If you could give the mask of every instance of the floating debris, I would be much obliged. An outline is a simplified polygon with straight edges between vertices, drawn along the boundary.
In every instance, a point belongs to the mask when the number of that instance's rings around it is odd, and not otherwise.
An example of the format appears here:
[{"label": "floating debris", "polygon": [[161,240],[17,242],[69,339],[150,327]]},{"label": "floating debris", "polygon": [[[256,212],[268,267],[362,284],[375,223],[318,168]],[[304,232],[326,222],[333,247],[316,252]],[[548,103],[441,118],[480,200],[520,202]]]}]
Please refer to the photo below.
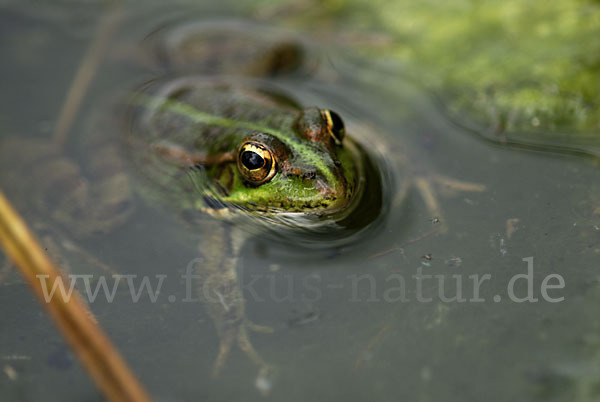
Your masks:
[{"label": "floating debris", "polygon": [[9,365],[5,365],[3,368],[3,370],[4,372],[11,381],[16,381],[18,377],[18,373],[17,372],[13,367]]},{"label": "floating debris", "polygon": [[439,232],[443,232],[443,227],[442,230],[439,226],[434,228],[428,232],[418,237],[397,245],[391,248],[384,251],[379,252],[370,256],[369,255],[369,259],[377,258],[385,255],[399,250],[403,252],[403,248],[407,246],[427,238],[434,234]]},{"label": "floating debris", "polygon": [[506,246],[506,240],[501,236],[502,235],[498,233],[496,234],[492,234],[489,239],[491,247],[494,249],[498,249],[501,255],[501,256],[505,256],[508,252],[508,250]]},{"label": "floating debris", "polygon": [[2,357],[2,360],[11,361],[32,360],[31,359],[31,357],[26,355],[7,355]]},{"label": "floating debris", "polygon": [[268,396],[273,386],[273,382],[271,370],[267,368],[262,368],[256,378],[255,382],[255,386],[259,391],[263,397]]},{"label": "floating debris", "polygon": [[506,237],[509,241],[510,240],[512,236],[518,229],[519,218],[511,218],[506,220]]},{"label": "floating debris", "polygon": [[508,251],[505,244],[505,240],[506,239],[502,238],[500,240],[500,245],[499,250],[502,256],[505,256],[508,252]]},{"label": "floating debris", "polygon": [[294,316],[288,320],[288,325],[291,327],[296,327],[303,326],[318,320],[320,317],[320,313],[317,309],[305,312],[294,312]]},{"label": "floating debris", "polygon": [[450,268],[455,268],[461,266],[463,261],[462,260],[460,257],[457,257],[455,256],[445,260],[445,264]]},{"label": "floating debris", "polygon": [[379,345],[380,345],[387,335],[390,330],[391,326],[391,322],[387,322],[386,324],[382,326],[375,336],[371,338],[367,344],[363,348],[355,361],[355,365],[354,366],[355,370],[360,368],[364,362],[367,362],[373,359],[374,355],[374,349]]}]

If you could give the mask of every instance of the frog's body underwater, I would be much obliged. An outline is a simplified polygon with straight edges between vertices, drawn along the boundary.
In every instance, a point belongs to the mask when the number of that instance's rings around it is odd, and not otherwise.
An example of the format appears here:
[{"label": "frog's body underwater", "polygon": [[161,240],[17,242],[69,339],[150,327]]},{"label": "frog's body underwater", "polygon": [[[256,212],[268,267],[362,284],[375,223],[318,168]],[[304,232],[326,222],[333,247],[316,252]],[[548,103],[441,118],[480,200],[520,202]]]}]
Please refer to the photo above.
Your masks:
[{"label": "frog's body underwater", "polygon": [[[36,200],[30,208],[66,232],[81,235],[108,230],[124,223],[133,210],[133,197],[121,158],[127,159],[144,178],[140,194],[143,199],[164,203],[181,211],[192,224],[198,219],[214,221],[208,226],[203,226],[199,249],[203,261],[196,265],[200,294],[217,329],[221,345],[213,368],[215,376],[223,368],[231,347],[236,343],[265,375],[270,368],[254,349],[248,335],[249,330],[269,332],[268,328],[249,323],[244,312],[244,300],[236,274],[238,253],[249,234],[271,227],[293,230],[334,224],[355,211],[369,190],[365,166],[372,163],[363,148],[347,131],[341,116],[325,107],[302,107],[266,82],[241,76],[274,76],[298,69],[304,53],[298,42],[289,39],[279,40],[270,35],[259,35],[254,40],[247,29],[215,28],[192,24],[165,36],[159,59],[170,67],[169,79],[161,78],[128,99],[129,121],[119,124],[121,143],[116,147],[109,132],[114,132],[114,125],[95,122],[84,150],[91,156],[78,165],[48,141],[8,138],[1,143],[0,160],[15,173],[3,187],[19,187],[25,199]],[[439,213],[429,182],[422,177],[412,177],[433,215]],[[33,165],[32,181],[39,176],[42,197],[31,197],[32,185],[25,186],[19,178]],[[482,186],[437,178],[439,182],[464,190],[481,191]],[[403,172],[405,185],[411,180],[410,173]],[[232,65],[238,66],[238,78],[230,77],[237,70]],[[56,192],[57,182],[64,191]]]}]

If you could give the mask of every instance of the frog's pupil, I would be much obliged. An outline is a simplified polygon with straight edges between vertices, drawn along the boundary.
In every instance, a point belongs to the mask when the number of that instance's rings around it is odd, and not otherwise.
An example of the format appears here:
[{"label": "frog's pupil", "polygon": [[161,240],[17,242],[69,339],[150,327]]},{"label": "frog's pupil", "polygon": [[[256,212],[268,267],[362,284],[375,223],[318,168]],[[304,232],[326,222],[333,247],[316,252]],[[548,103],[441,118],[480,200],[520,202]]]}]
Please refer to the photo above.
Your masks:
[{"label": "frog's pupil", "polygon": [[251,151],[244,151],[241,156],[241,160],[243,165],[250,170],[255,170],[263,167],[265,163],[264,159],[256,153]]}]

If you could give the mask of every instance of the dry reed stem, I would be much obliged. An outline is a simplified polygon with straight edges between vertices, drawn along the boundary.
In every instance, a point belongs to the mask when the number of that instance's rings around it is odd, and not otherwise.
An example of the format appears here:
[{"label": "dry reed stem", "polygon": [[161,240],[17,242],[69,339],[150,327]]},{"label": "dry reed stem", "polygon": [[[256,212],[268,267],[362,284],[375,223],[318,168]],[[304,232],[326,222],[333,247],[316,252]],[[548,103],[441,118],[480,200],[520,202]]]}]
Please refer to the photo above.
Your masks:
[{"label": "dry reed stem", "polygon": [[41,281],[45,281],[46,289],[52,289],[56,280],[63,280],[59,271],[49,259],[22,219],[0,191],[0,242],[9,257],[13,261],[83,364],[104,394],[111,401],[131,401],[142,402],[151,400],[147,394],[102,330],[93,320],[92,315],[80,297],[78,291],[74,290],[71,299],[65,300],[57,293],[46,303]]}]

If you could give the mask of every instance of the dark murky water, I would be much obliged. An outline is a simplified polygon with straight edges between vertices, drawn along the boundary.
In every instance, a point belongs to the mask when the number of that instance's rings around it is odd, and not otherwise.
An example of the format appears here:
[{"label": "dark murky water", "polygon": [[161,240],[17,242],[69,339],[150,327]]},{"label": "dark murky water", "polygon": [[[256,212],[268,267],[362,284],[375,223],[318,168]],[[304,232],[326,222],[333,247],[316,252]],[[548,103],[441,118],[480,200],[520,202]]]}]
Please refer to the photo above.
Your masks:
[{"label": "dark murky water", "polygon": [[[278,369],[268,396],[263,398],[255,383],[256,369],[241,351],[234,349],[220,378],[209,376],[219,343],[212,324],[199,302],[186,302],[186,266],[195,256],[195,228],[183,227],[160,207],[140,203],[131,223],[106,236],[97,236],[83,243],[93,254],[125,274],[149,275],[154,286],[158,275],[167,275],[155,303],[144,296],[134,304],[128,289],[120,287],[112,304],[100,297],[89,306],[156,400],[304,400],[519,401],[598,401],[600,380],[599,258],[600,254],[600,170],[589,157],[564,152],[558,147],[514,148],[481,138],[447,120],[435,97],[422,91],[397,68],[354,59],[349,53],[325,43],[313,50],[318,62],[313,74],[280,79],[277,84],[304,103],[330,107],[345,117],[351,132],[374,132],[372,137],[360,139],[387,163],[390,173],[388,184],[396,191],[407,179],[397,168],[397,159],[407,155],[416,175],[429,170],[460,180],[484,184],[487,190],[478,193],[437,191],[448,233],[442,233],[415,187],[403,199],[392,201],[379,226],[356,244],[300,254],[266,238],[248,242],[242,251],[241,268],[249,319],[276,329],[274,334],[251,334],[252,342],[263,358]],[[31,7],[0,9],[0,44],[3,56],[0,126],[4,135],[49,136],[74,72],[92,36],[100,8]],[[0,337],[0,395],[2,400],[102,400],[99,394],[25,285],[13,273],[0,287],[2,315]],[[222,17],[244,17],[222,5],[217,10],[195,9],[188,13],[150,9],[133,11],[111,44],[110,56],[103,61],[72,134],[76,135],[102,96],[114,89],[132,88],[153,77],[152,69],[140,68],[130,47],[169,21]],[[85,267],[85,262],[74,259],[73,268]],[[526,278],[514,276],[531,272],[530,289]]]}]

